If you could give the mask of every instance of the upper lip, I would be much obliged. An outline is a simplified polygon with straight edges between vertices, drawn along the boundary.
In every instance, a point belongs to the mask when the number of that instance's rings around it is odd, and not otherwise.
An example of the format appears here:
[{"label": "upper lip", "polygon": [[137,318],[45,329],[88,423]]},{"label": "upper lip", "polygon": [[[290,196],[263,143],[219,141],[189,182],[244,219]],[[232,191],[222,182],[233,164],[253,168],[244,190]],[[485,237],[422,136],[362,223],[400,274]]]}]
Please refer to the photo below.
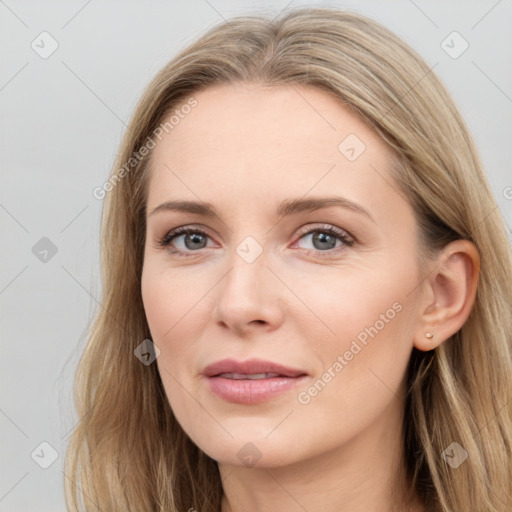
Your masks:
[{"label": "upper lip", "polygon": [[269,373],[275,373],[287,377],[296,377],[307,374],[304,371],[284,366],[280,364],[268,361],[257,359],[251,359],[244,361],[237,361],[233,359],[224,359],[206,366],[202,373],[209,377],[215,376],[224,373],[254,374]]}]

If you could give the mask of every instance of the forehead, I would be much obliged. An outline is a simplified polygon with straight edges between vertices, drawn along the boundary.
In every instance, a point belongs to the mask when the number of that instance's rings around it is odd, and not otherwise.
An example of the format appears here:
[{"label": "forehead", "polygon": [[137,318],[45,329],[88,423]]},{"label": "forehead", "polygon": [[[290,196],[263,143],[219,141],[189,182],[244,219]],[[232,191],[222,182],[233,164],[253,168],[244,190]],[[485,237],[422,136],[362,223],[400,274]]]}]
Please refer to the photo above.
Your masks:
[{"label": "forehead", "polygon": [[[387,168],[391,151],[381,138],[339,98],[318,88],[296,84],[271,87],[259,84],[236,83],[216,85],[190,95],[198,102],[192,109],[183,109],[179,119],[153,150],[149,188],[148,205],[177,196],[214,202],[214,197],[228,197],[234,202],[234,194],[247,209],[257,199],[261,205],[273,198],[329,193],[334,191],[366,204],[397,200],[397,191],[385,183],[391,183]],[[179,104],[172,109],[181,110]],[[181,104],[188,103],[186,97]]]},{"label": "forehead", "polygon": [[[333,94],[308,85],[290,84],[271,86],[253,83],[216,84],[192,95],[197,104],[179,117],[173,115],[175,124],[170,131],[167,144],[171,146],[180,144],[182,152],[195,151],[200,148],[209,150],[251,152],[264,149],[267,153],[279,148],[285,148],[298,142],[307,144],[302,154],[315,145],[317,153],[338,154],[338,143],[348,134],[356,135],[371,153],[375,149],[386,151],[387,147],[377,134],[340,99]],[[258,143],[266,143],[265,147],[257,147]],[[182,105],[188,101],[184,97]],[[180,103],[175,108],[180,111]]]}]

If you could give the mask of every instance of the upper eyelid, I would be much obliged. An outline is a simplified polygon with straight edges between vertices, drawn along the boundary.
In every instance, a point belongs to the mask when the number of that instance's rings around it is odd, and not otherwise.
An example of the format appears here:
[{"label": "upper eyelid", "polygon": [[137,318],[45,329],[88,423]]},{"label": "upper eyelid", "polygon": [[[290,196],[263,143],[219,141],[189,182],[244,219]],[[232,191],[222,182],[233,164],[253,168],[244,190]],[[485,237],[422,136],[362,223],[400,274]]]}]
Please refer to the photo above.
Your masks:
[{"label": "upper eyelid", "polygon": [[310,232],[314,231],[318,231],[329,230],[330,228],[336,232],[337,231],[341,232],[341,234],[351,239],[355,239],[355,237],[351,235],[351,233],[345,229],[332,224],[327,223],[323,223],[317,223],[307,224],[298,228],[297,230],[298,234],[302,236]]},{"label": "upper eyelid", "polygon": [[[295,232],[299,233],[303,233],[308,231],[317,229],[318,230],[332,228],[339,230],[345,233],[350,236],[352,236],[346,229],[342,228],[330,223],[326,222],[309,222],[295,229]],[[204,232],[209,235],[211,229],[200,224],[184,224],[171,229],[165,231],[165,234],[169,234],[175,231],[183,230],[183,229],[191,231],[195,230]]]}]

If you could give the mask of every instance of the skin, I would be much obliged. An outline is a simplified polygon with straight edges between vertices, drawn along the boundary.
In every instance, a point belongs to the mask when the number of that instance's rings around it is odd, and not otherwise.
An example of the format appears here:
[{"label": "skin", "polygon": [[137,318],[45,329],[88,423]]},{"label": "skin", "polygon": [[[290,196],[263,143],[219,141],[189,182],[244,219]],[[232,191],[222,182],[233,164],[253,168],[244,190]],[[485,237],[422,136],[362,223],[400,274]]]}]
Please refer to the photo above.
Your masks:
[{"label": "skin", "polygon": [[[430,351],[460,329],[469,314],[475,295],[479,261],[475,246],[462,240],[449,244],[427,268],[418,268],[417,224],[411,206],[400,194],[388,171],[389,149],[376,133],[332,95],[313,87],[299,85],[273,87],[247,83],[212,86],[194,95],[199,104],[157,144],[153,152],[147,202],[147,231],[142,279],[143,302],[153,341],[161,351],[156,361],[170,405],[183,429],[203,451],[218,462],[224,489],[222,512],[278,510],[286,512],[309,510],[350,511],[426,510],[417,499],[408,508],[390,497],[391,483],[403,484],[405,474],[396,470],[402,455],[402,423],[406,369],[413,347]],[[301,369],[309,374],[304,385],[257,406],[228,403],[211,392],[200,372],[207,364],[229,357],[241,360],[257,357]],[[336,206],[276,218],[275,209],[283,199],[331,196],[337,194],[363,206],[373,218]],[[348,351],[359,334],[382,318],[394,303],[402,308],[349,360],[340,372],[333,371],[333,364]],[[177,199],[211,203],[218,211],[214,218],[176,210],[151,213],[161,203]],[[201,227],[208,235],[202,245],[183,234],[174,239],[170,248],[160,247],[158,241],[176,227],[189,225]],[[336,226],[355,240],[352,247],[335,238],[330,247],[314,242],[312,235],[322,233],[322,225]],[[337,148],[348,134],[355,134],[367,148],[352,162]],[[250,235],[263,252],[250,264],[237,253],[237,247]],[[306,404],[297,399],[331,368],[331,380]],[[253,466],[236,454],[245,446],[257,461]],[[187,251],[190,257],[179,257],[168,249]],[[425,337],[426,331],[434,334],[432,341]]]}]

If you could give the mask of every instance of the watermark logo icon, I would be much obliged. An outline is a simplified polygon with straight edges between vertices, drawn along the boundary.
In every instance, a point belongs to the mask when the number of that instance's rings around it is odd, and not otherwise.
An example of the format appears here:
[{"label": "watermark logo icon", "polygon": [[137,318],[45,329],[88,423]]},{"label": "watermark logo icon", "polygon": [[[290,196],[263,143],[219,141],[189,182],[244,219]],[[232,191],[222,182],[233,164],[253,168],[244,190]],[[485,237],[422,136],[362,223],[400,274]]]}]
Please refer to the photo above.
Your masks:
[{"label": "watermark logo icon", "polygon": [[461,34],[456,31],[452,31],[441,43],[441,47],[452,59],[456,59],[460,57],[469,47],[469,43],[465,40]]},{"label": "watermark logo icon", "polygon": [[252,467],[262,458],[262,454],[260,450],[252,443],[248,442],[237,452],[237,456],[240,461],[247,467]]},{"label": "watermark logo icon", "polygon": [[145,339],[143,342],[138,345],[134,351],[134,355],[145,365],[148,366],[153,363],[160,354],[159,348],[149,339]]},{"label": "watermark logo icon", "polygon": [[56,51],[59,46],[58,42],[52,35],[45,31],[42,31],[31,43],[31,48],[43,59],[47,59]]},{"label": "watermark logo icon", "polygon": [[353,133],[347,135],[338,146],[338,150],[342,154],[351,162],[355,161],[365,150],[366,146],[362,140]]},{"label": "watermark logo icon", "polygon": [[32,252],[42,263],[46,263],[51,260],[57,252],[57,247],[48,237],[42,237],[32,248]]},{"label": "watermark logo icon", "polygon": [[468,453],[460,444],[456,442],[452,442],[442,453],[443,458],[451,467],[455,469],[459,467],[468,457]]},{"label": "watermark logo icon", "polygon": [[262,254],[263,250],[262,246],[251,236],[248,236],[237,246],[236,251],[242,259],[248,263],[252,263]]},{"label": "watermark logo icon", "polygon": [[31,458],[43,469],[47,469],[58,459],[59,455],[57,451],[49,442],[43,441],[35,448],[31,454]]}]

